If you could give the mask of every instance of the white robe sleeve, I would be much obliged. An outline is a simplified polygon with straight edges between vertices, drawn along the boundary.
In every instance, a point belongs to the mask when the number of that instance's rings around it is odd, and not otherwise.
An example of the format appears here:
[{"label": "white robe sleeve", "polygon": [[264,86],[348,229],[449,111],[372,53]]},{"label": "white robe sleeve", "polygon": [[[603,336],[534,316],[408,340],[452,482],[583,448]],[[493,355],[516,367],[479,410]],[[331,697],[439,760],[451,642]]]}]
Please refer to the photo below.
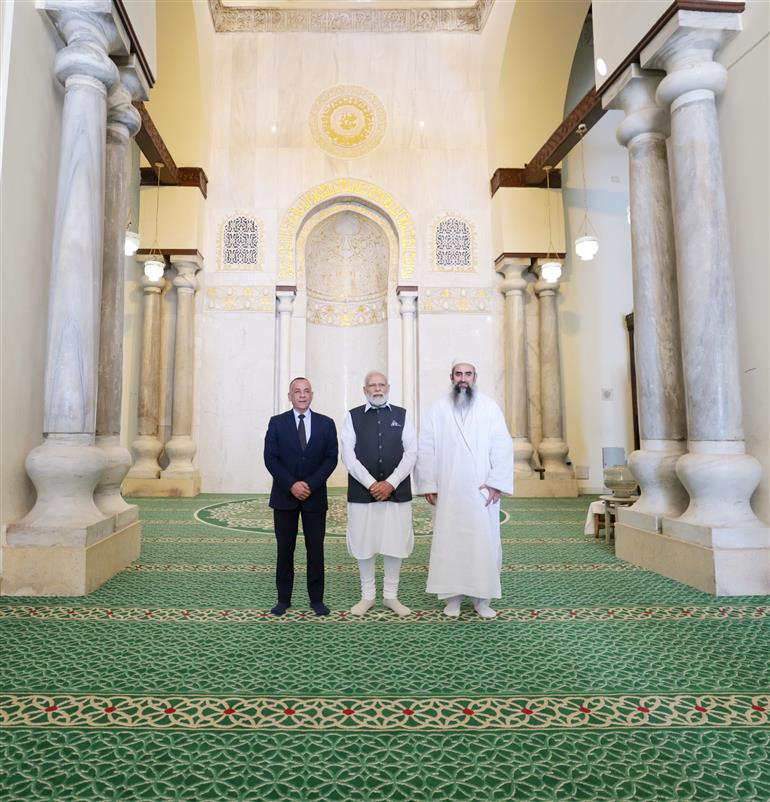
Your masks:
[{"label": "white robe sleeve", "polygon": [[402,443],[404,450],[402,458],[390,476],[386,480],[395,488],[404,481],[414,468],[417,457],[417,439],[415,430],[409,412],[406,412],[402,435]]},{"label": "white robe sleeve", "polygon": [[340,438],[342,447],[341,451],[342,461],[351,476],[367,489],[377,481],[358,459],[355,454],[356,436],[350,413],[348,412],[344,420],[340,433]]},{"label": "white robe sleeve", "polygon": [[503,414],[497,404],[491,404],[489,412],[490,437],[489,442],[489,452],[490,470],[484,483],[508,495],[513,494],[513,446],[512,439],[508,431]]},{"label": "white robe sleeve", "polygon": [[419,437],[417,460],[415,470],[415,494],[437,493],[438,489],[435,444],[434,418],[435,412],[433,407],[422,419],[422,425]]}]

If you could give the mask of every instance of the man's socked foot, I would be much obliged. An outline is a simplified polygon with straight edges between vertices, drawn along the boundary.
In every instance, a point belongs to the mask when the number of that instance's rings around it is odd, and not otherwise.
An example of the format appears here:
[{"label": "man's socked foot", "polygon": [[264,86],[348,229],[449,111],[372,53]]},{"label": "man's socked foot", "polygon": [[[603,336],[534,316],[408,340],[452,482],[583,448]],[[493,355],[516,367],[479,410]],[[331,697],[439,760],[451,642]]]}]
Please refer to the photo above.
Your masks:
[{"label": "man's socked foot", "polygon": [[328,616],[330,613],[330,609],[322,602],[311,603],[311,608],[317,616]]},{"label": "man's socked foot", "polygon": [[407,616],[411,614],[411,609],[402,604],[397,598],[385,598],[383,601],[383,605],[391,610],[401,617]]},{"label": "man's socked foot", "polygon": [[445,600],[446,602],[444,609],[444,615],[454,618],[459,618],[462,601],[462,594],[457,596],[451,597]]},{"label": "man's socked foot", "polygon": [[290,606],[288,603],[278,602],[270,611],[273,615],[280,616],[284,615]]},{"label": "man's socked foot", "polygon": [[474,601],[474,609],[479,616],[486,619],[491,619],[495,618],[497,614],[495,610],[490,607],[488,599],[478,599]]},{"label": "man's socked foot", "polygon": [[352,607],[350,611],[351,614],[357,616],[361,616],[365,614],[375,603],[375,599],[368,599],[362,598],[359,602]]}]

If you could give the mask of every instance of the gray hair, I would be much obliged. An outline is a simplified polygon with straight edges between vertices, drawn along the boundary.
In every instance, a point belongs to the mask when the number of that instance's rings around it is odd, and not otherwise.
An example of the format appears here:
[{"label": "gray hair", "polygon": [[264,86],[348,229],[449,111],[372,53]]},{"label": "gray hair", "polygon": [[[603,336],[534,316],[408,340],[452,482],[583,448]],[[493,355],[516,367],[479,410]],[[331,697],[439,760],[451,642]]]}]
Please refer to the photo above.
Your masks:
[{"label": "gray hair", "polygon": [[386,374],[379,370],[369,370],[365,375],[363,383],[364,387],[368,385],[370,377],[376,375],[380,375],[385,379],[385,383],[389,385],[389,382]]}]

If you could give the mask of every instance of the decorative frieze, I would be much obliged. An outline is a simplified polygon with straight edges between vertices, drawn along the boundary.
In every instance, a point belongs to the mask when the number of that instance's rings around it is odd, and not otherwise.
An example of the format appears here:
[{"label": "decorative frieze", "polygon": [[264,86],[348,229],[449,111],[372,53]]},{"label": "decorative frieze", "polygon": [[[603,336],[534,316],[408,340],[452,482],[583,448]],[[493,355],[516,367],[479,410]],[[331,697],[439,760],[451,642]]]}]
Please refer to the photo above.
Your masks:
[{"label": "decorative frieze", "polygon": [[462,313],[502,314],[503,308],[503,298],[496,289],[471,287],[463,288],[435,287],[429,288],[421,287],[418,304],[420,314]]},{"label": "decorative frieze", "polygon": [[220,225],[217,246],[217,267],[219,271],[258,271],[262,269],[263,247],[263,228],[259,220],[251,215],[240,213],[234,213],[223,220]]},{"label": "decorative frieze", "polygon": [[461,5],[445,8],[429,8],[423,7],[359,9],[341,8],[315,9],[300,8],[288,10],[262,7],[224,5],[222,0],[208,0],[215,31],[220,32],[269,32],[358,33],[367,32],[390,33],[425,32],[478,32],[482,30],[495,0],[477,0],[474,6]]},{"label": "decorative frieze", "polygon": [[273,286],[217,286],[206,289],[205,309],[213,311],[275,312],[275,291]]},{"label": "decorative frieze", "polygon": [[369,325],[385,321],[387,317],[387,303],[385,298],[369,301],[337,302],[331,302],[315,299],[309,297],[307,301],[307,321],[318,324],[345,327]]}]

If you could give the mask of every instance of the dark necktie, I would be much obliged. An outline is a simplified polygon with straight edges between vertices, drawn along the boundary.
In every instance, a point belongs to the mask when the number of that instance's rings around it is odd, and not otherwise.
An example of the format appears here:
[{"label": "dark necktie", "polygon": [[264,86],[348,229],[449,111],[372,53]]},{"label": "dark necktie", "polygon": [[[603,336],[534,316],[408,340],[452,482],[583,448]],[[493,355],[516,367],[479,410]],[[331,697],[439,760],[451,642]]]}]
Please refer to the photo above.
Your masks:
[{"label": "dark necktie", "polygon": [[307,442],[305,424],[304,420],[305,416],[304,414],[299,414],[299,420],[298,431],[301,450],[304,452],[306,448]]}]

